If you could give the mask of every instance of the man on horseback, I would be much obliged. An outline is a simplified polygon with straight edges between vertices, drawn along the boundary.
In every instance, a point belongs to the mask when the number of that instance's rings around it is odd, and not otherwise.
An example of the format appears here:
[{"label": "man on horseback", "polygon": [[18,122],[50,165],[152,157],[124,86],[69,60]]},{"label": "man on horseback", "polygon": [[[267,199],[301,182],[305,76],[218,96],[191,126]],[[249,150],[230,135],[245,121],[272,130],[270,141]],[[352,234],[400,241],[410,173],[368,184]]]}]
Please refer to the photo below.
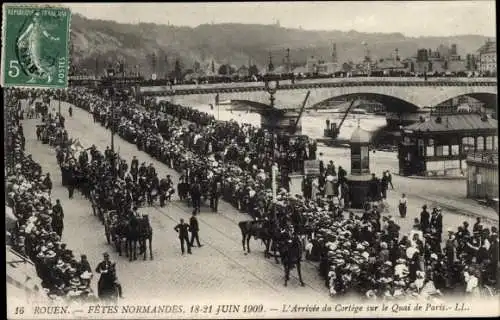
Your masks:
[{"label": "man on horseback", "polygon": [[99,298],[106,298],[107,294],[104,286],[108,285],[112,285],[117,289],[119,297],[123,298],[121,285],[118,281],[116,273],[116,264],[109,259],[109,254],[104,252],[103,256],[104,260],[98,264],[95,271],[101,275],[98,284],[98,294]]},{"label": "man on horseback", "polygon": [[301,272],[302,248],[302,244],[298,234],[295,232],[293,232],[293,226],[289,225],[282,233],[282,237],[279,242],[279,249],[281,258],[285,273],[285,281],[284,285],[286,286],[289,279],[290,270],[296,267],[300,282],[301,286],[305,285],[302,279]]}]

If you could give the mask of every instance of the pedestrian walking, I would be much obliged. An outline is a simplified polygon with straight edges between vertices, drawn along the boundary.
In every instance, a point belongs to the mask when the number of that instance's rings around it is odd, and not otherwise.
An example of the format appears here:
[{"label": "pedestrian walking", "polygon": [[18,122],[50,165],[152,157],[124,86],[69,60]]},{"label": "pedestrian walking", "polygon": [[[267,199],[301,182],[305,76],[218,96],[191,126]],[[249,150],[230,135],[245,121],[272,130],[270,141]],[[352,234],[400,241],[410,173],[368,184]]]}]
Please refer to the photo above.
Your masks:
[{"label": "pedestrian walking", "polygon": [[180,219],[180,223],[173,229],[179,234],[179,238],[181,245],[181,251],[183,255],[185,252],[185,245],[186,243],[187,247],[188,254],[192,254],[191,250],[191,246],[189,240],[189,226],[188,224],[184,222],[184,219]]},{"label": "pedestrian walking", "polygon": [[72,199],[74,194],[76,180],[74,168],[70,168],[68,175],[68,185],[67,183],[68,193],[69,199]]},{"label": "pedestrian walking", "polygon": [[53,185],[51,180],[50,173],[47,173],[43,181],[43,185],[48,189],[49,196],[51,193],[51,192]]},{"label": "pedestrian walking", "polygon": [[197,212],[200,212],[201,206],[201,195],[202,197],[201,191],[201,187],[198,181],[197,182],[196,180],[191,189],[191,194],[192,204],[194,208]]},{"label": "pedestrian walking", "polygon": [[59,237],[61,238],[64,226],[63,220],[64,218],[64,212],[59,199],[57,199],[55,204],[52,208],[52,214],[53,212],[52,219],[52,227]]},{"label": "pedestrian walking", "polygon": [[422,208],[422,210],[420,214],[420,220],[421,230],[425,233],[429,233],[430,229],[430,214],[427,210],[427,205],[423,205]]},{"label": "pedestrian walking", "polygon": [[399,201],[399,211],[400,215],[402,218],[406,217],[407,209],[407,199],[405,193],[403,193],[402,196]]},{"label": "pedestrian walking", "polygon": [[389,183],[388,178],[387,172],[384,172],[381,181],[381,185],[382,197],[384,200],[387,199],[387,192]]},{"label": "pedestrian walking", "polygon": [[388,184],[390,185],[392,190],[394,190],[394,187],[392,183],[392,176],[389,170],[386,171],[386,172]]},{"label": "pedestrian walking", "polygon": [[70,117],[72,117],[73,113],[73,110],[70,104],[68,111]]},{"label": "pedestrian walking", "polygon": [[213,212],[217,212],[218,210],[218,203],[222,188],[220,183],[218,180],[214,180],[214,181],[212,184],[212,186],[210,194],[210,206]]},{"label": "pedestrian walking", "polygon": [[196,240],[198,247],[199,247],[203,246],[200,244],[199,237],[198,232],[199,234],[199,225],[196,216],[196,211],[193,211],[192,217],[190,219],[190,230],[191,234],[190,245],[192,248],[194,245],[194,240]]}]

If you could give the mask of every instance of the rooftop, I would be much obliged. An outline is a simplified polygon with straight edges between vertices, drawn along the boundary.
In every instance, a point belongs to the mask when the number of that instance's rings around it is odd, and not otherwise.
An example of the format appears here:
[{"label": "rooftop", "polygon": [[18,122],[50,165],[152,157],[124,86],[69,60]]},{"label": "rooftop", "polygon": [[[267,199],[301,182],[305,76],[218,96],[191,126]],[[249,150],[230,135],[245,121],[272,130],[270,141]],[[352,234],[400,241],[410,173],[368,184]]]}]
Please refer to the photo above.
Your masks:
[{"label": "rooftop", "polygon": [[478,52],[482,54],[492,53],[496,53],[496,41],[487,40],[485,44],[478,49]]},{"label": "rooftop", "polygon": [[[463,114],[456,114],[432,116],[431,119],[422,122],[418,122],[405,127],[403,128],[406,130],[433,132],[457,131],[492,130],[496,130],[498,127],[498,121],[489,117],[483,118],[479,113],[467,113]],[[438,120],[440,117],[441,121]]]},{"label": "rooftop", "polygon": [[384,69],[389,69],[404,68],[404,66],[402,62],[392,59],[386,59],[382,61],[377,63],[376,68],[379,69],[383,70]]}]

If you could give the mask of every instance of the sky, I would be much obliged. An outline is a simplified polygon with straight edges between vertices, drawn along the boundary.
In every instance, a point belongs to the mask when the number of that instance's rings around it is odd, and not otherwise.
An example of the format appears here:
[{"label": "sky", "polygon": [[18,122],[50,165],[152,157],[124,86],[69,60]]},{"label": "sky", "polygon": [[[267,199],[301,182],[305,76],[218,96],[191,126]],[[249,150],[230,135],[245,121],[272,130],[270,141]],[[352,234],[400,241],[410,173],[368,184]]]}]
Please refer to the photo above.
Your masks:
[{"label": "sky", "polygon": [[144,22],[195,27],[201,24],[214,23],[241,23],[272,24],[278,21],[282,27],[297,28],[308,30],[330,30],[391,33],[398,32],[410,37],[427,36],[443,36],[473,34],[495,37],[496,33],[495,1],[479,0],[481,1],[431,1],[343,2],[247,2],[231,3],[227,2],[171,3],[67,3],[74,13],[79,13],[88,18],[94,19],[113,20],[122,23],[137,23]]}]

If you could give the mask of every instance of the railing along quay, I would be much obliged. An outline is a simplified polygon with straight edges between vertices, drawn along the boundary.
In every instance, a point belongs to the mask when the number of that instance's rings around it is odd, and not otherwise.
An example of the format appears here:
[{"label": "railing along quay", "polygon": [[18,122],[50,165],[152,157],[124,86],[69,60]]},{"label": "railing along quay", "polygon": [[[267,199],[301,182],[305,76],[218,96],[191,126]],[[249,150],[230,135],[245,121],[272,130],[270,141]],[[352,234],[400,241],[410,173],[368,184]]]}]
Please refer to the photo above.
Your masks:
[{"label": "railing along quay", "polygon": [[[295,90],[304,89],[327,88],[356,87],[370,86],[413,87],[452,87],[461,86],[459,87],[497,86],[497,80],[487,81],[445,81],[441,80],[425,81],[368,81],[347,81],[337,82],[313,83],[279,84],[277,90]],[[264,84],[259,85],[245,86],[201,88],[179,88],[175,86],[171,87],[164,86],[156,87],[144,87],[140,90],[142,95],[166,96],[179,95],[208,94],[217,93],[230,93],[239,92],[262,91],[266,90]]]}]

